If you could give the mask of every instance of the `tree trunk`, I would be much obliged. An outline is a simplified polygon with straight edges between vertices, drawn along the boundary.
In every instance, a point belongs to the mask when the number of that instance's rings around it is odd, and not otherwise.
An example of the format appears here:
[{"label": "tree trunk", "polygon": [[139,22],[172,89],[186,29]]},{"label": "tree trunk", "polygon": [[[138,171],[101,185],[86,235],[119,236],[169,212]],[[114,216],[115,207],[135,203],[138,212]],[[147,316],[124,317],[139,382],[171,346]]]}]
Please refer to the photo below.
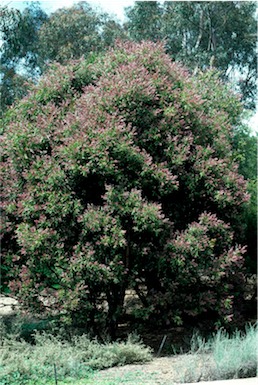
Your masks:
[{"label": "tree trunk", "polygon": [[107,293],[108,307],[109,305],[108,314],[108,332],[112,340],[115,340],[116,338],[117,331],[118,327],[118,322],[121,315],[122,315],[124,302],[125,292],[125,286],[124,284],[122,285],[113,285],[109,292]]}]

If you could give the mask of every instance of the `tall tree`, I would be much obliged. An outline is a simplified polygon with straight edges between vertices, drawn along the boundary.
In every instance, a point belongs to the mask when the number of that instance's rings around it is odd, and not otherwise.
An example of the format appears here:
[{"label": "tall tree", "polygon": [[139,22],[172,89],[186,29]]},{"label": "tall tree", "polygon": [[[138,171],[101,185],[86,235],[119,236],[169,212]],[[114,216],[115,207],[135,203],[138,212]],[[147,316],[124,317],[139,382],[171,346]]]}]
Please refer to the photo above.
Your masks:
[{"label": "tall tree", "polygon": [[149,1],[139,2],[137,1],[133,7],[127,7],[125,10],[127,16],[129,20],[126,24],[126,28],[131,38],[136,41],[148,40],[157,41],[162,39],[162,9],[157,1]]},{"label": "tall tree", "polygon": [[37,2],[32,2],[25,8],[23,12],[5,7],[0,7],[0,28],[2,44],[1,49],[1,81],[0,85],[1,93],[1,115],[6,108],[14,102],[14,100],[19,99],[26,94],[28,86],[28,81],[37,78],[40,73],[39,62],[39,48],[38,31],[43,23],[47,20],[47,15],[42,10]]},{"label": "tall tree", "polygon": [[23,12],[5,7],[1,7],[1,23],[0,21],[1,38],[3,42],[1,48],[1,64],[9,68],[13,66],[16,70],[18,66],[22,66],[24,72],[28,72],[31,76],[31,71],[38,71],[38,57],[39,53],[38,50],[39,46],[38,31],[47,18],[46,14],[40,7],[39,2],[31,2],[24,10]]},{"label": "tall tree", "polygon": [[50,62],[55,61],[63,63],[71,59],[77,59],[83,56],[86,57],[91,51],[95,52],[103,50],[113,44],[116,38],[123,38],[125,35],[121,25],[107,14],[94,9],[86,2],[80,2],[70,8],[62,8],[53,13],[48,17],[41,9],[39,3],[34,2],[30,2],[23,12],[5,7],[0,8],[1,16],[1,34],[3,42],[1,49],[1,71],[2,75],[1,84],[1,98],[2,112],[8,106],[12,104],[14,100],[23,96],[27,91],[26,81],[31,80],[37,80],[39,75],[43,73]]},{"label": "tall tree", "polygon": [[[235,87],[242,92],[242,97],[248,108],[254,108],[255,102],[256,88],[255,84],[257,71],[256,64],[256,27],[255,14],[256,6],[255,2],[242,2],[238,1],[216,2],[167,1],[162,5],[156,2],[136,2],[134,6],[127,8],[126,13],[128,21],[125,25],[132,39],[141,40],[145,39],[156,40],[157,38],[166,39],[167,52],[175,59],[182,62],[194,71],[201,70],[214,67],[221,71],[222,77],[229,80],[234,80]],[[239,79],[235,82],[236,72]]]},{"label": "tall tree", "polygon": [[55,61],[62,63],[70,59],[77,59],[83,56],[86,57],[91,51],[96,52],[102,50],[113,43],[115,39],[122,31],[121,26],[106,14],[96,11],[86,2],[82,1],[69,8],[61,8],[52,14],[39,31],[39,41],[41,52],[41,56],[44,62]]},{"label": "tall tree", "polygon": [[87,53],[98,49],[101,41],[99,30],[102,24],[101,19],[87,2],[81,2],[70,8],[62,8],[53,13],[48,20],[42,27],[39,34],[41,53],[44,60],[55,61],[62,63],[70,59],[78,58]]}]

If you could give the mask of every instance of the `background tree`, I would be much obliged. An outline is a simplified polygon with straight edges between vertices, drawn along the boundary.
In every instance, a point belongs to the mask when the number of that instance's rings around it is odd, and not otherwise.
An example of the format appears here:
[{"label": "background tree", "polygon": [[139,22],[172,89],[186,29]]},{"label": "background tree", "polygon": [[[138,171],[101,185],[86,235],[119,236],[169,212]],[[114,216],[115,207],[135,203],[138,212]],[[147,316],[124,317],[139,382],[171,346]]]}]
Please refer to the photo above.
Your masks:
[{"label": "background tree", "polygon": [[19,100],[27,94],[29,83],[27,77],[21,75],[15,72],[15,69],[12,67],[10,68],[0,65],[1,76],[0,91],[0,103],[1,107],[0,114],[1,117],[8,106],[12,105],[15,100]]},{"label": "background tree", "polygon": [[29,7],[25,8],[23,12],[5,7],[0,7],[0,28],[2,44],[1,49],[1,113],[17,99],[19,99],[26,94],[29,82],[36,79],[40,73],[39,62],[39,48],[38,31],[42,24],[47,18],[46,14],[39,6],[38,2],[31,2]]},{"label": "background tree", "polygon": [[225,324],[235,317],[243,279],[243,248],[237,246],[234,231],[241,231],[240,217],[249,198],[246,189],[246,183],[239,173],[232,151],[231,141],[232,127],[241,112],[241,105],[219,81],[216,73],[210,72],[193,77],[166,54],[162,45],[149,42],[138,43],[120,43],[104,55],[94,56],[64,66],[56,63],[30,94],[7,112],[8,124],[3,137],[2,185],[3,185],[3,220],[2,262],[5,274],[4,284],[29,308],[43,314],[58,314],[70,322],[93,328],[108,327],[113,336],[124,311],[123,304],[126,289],[134,287],[143,303],[139,319],[162,324],[181,324],[190,319],[192,323],[203,317],[217,324]]},{"label": "background tree", "polygon": [[56,61],[62,63],[70,59],[77,59],[83,56],[86,57],[91,52],[97,52],[104,50],[108,47],[113,45],[116,38],[122,38],[124,35],[123,29],[120,24],[104,13],[93,9],[87,2],[79,2],[71,8],[62,8],[53,13],[49,16],[40,8],[40,4],[36,2],[30,2],[23,12],[5,7],[0,8],[1,16],[1,36],[3,43],[1,50],[1,71],[2,75],[1,84],[1,100],[2,112],[13,103],[16,98],[20,98],[26,94],[28,87],[26,83],[32,81],[36,82],[41,74],[45,71],[49,63]]},{"label": "background tree", "polygon": [[129,20],[126,24],[126,28],[128,32],[130,37],[135,41],[149,40],[156,41],[160,40],[164,37],[162,29],[162,19],[163,13],[162,8],[157,1],[147,1],[143,2],[135,2],[134,6],[126,8],[126,15]]},{"label": "background tree", "polygon": [[87,2],[80,2],[70,8],[62,8],[53,13],[39,31],[39,40],[43,62],[53,61],[57,61],[61,63],[70,59],[77,59],[83,56],[85,57],[92,51],[97,52],[104,49],[109,45],[113,44],[114,40],[118,34],[122,32],[121,27],[106,14],[95,11]]},{"label": "background tree", "polygon": [[[231,80],[241,92],[247,108],[255,108],[256,84],[257,71],[255,55],[256,43],[256,25],[255,14],[256,6],[255,2],[241,2],[237,1],[219,2],[196,2],[182,1],[177,2],[167,1],[162,5],[157,2],[147,2],[135,2],[135,5],[126,9],[126,13],[128,20],[126,27],[131,38],[138,41],[149,39],[154,41],[158,39],[166,39],[166,50],[175,60],[183,62],[189,69],[196,70],[214,67],[221,71],[223,79]],[[241,76],[236,74],[241,72]]]},{"label": "background tree", "polygon": [[38,48],[39,43],[38,36],[38,31],[47,18],[46,14],[40,7],[38,2],[34,2],[27,6],[22,13],[20,11],[11,9],[10,10],[6,7],[1,8],[1,38],[3,42],[1,49],[1,63],[3,65],[17,69],[18,66],[23,66],[23,70],[31,74],[32,71],[38,71]]}]

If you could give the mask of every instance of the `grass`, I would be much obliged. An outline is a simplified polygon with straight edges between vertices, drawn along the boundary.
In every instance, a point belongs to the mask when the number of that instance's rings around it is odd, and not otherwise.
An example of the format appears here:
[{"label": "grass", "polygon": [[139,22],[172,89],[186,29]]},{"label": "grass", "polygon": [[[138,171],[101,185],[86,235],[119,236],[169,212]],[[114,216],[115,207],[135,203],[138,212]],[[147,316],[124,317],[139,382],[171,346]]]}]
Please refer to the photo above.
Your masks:
[{"label": "grass", "polygon": [[258,330],[253,327],[249,326],[244,334],[238,331],[233,335],[233,339],[229,337],[225,331],[219,331],[211,342],[212,353],[215,364],[215,375],[216,379],[241,378],[256,376],[257,368],[257,359],[258,337]]},{"label": "grass", "polygon": [[160,383],[158,382],[157,381],[157,377],[153,374],[149,373],[145,373],[140,370],[134,370],[134,371],[126,373],[122,375],[113,376],[107,377],[102,377],[97,375],[97,374],[84,385],[125,385],[123,384],[130,385],[136,385],[151,384],[156,385]]},{"label": "grass", "polygon": [[220,330],[210,339],[206,341],[198,336],[192,337],[191,349],[189,353],[182,356],[182,360],[177,365],[176,370],[178,374],[179,381],[183,383],[191,382],[208,381],[242,378],[255,377],[257,374],[258,342],[258,330],[257,325],[253,326],[249,325],[244,332],[237,331],[231,336],[224,330]]}]

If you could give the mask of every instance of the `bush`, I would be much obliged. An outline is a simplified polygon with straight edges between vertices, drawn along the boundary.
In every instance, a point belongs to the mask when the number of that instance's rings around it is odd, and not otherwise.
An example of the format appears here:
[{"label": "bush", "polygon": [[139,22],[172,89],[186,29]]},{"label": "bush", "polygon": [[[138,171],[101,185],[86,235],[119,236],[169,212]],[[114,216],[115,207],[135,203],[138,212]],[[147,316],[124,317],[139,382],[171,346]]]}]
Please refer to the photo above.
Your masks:
[{"label": "bush", "polygon": [[122,315],[125,289],[134,287],[142,301],[147,321],[154,316],[167,322],[182,323],[188,315],[205,315],[212,307],[214,321],[227,322],[234,316],[235,294],[241,292],[243,257],[244,249],[235,244],[234,231],[240,231],[242,224],[238,223],[248,198],[245,181],[238,173],[238,167],[233,158],[231,147],[232,126],[241,112],[241,106],[212,72],[199,78],[190,76],[186,69],[175,63],[166,55],[162,45],[148,42],[139,43],[117,43],[116,48],[101,56],[93,56],[87,61],[71,62],[66,68],[56,64],[28,96],[9,111],[4,120],[2,176],[3,180],[4,237],[3,246],[4,285],[29,309],[39,313],[59,315],[68,323],[81,324],[96,331],[104,327],[114,334],[119,319]]},{"label": "bush", "polygon": [[121,342],[101,344],[85,335],[72,337],[70,341],[58,335],[43,333],[36,333],[34,337],[34,344],[30,344],[24,341],[11,336],[7,338],[3,338],[0,353],[0,384],[27,384],[48,383],[52,377],[54,380],[54,365],[55,363],[59,380],[71,379],[71,384],[80,379],[86,380],[92,376],[94,370],[134,363],[142,363],[150,361],[152,358],[150,348],[146,347],[135,336],[129,336],[127,341]]}]

